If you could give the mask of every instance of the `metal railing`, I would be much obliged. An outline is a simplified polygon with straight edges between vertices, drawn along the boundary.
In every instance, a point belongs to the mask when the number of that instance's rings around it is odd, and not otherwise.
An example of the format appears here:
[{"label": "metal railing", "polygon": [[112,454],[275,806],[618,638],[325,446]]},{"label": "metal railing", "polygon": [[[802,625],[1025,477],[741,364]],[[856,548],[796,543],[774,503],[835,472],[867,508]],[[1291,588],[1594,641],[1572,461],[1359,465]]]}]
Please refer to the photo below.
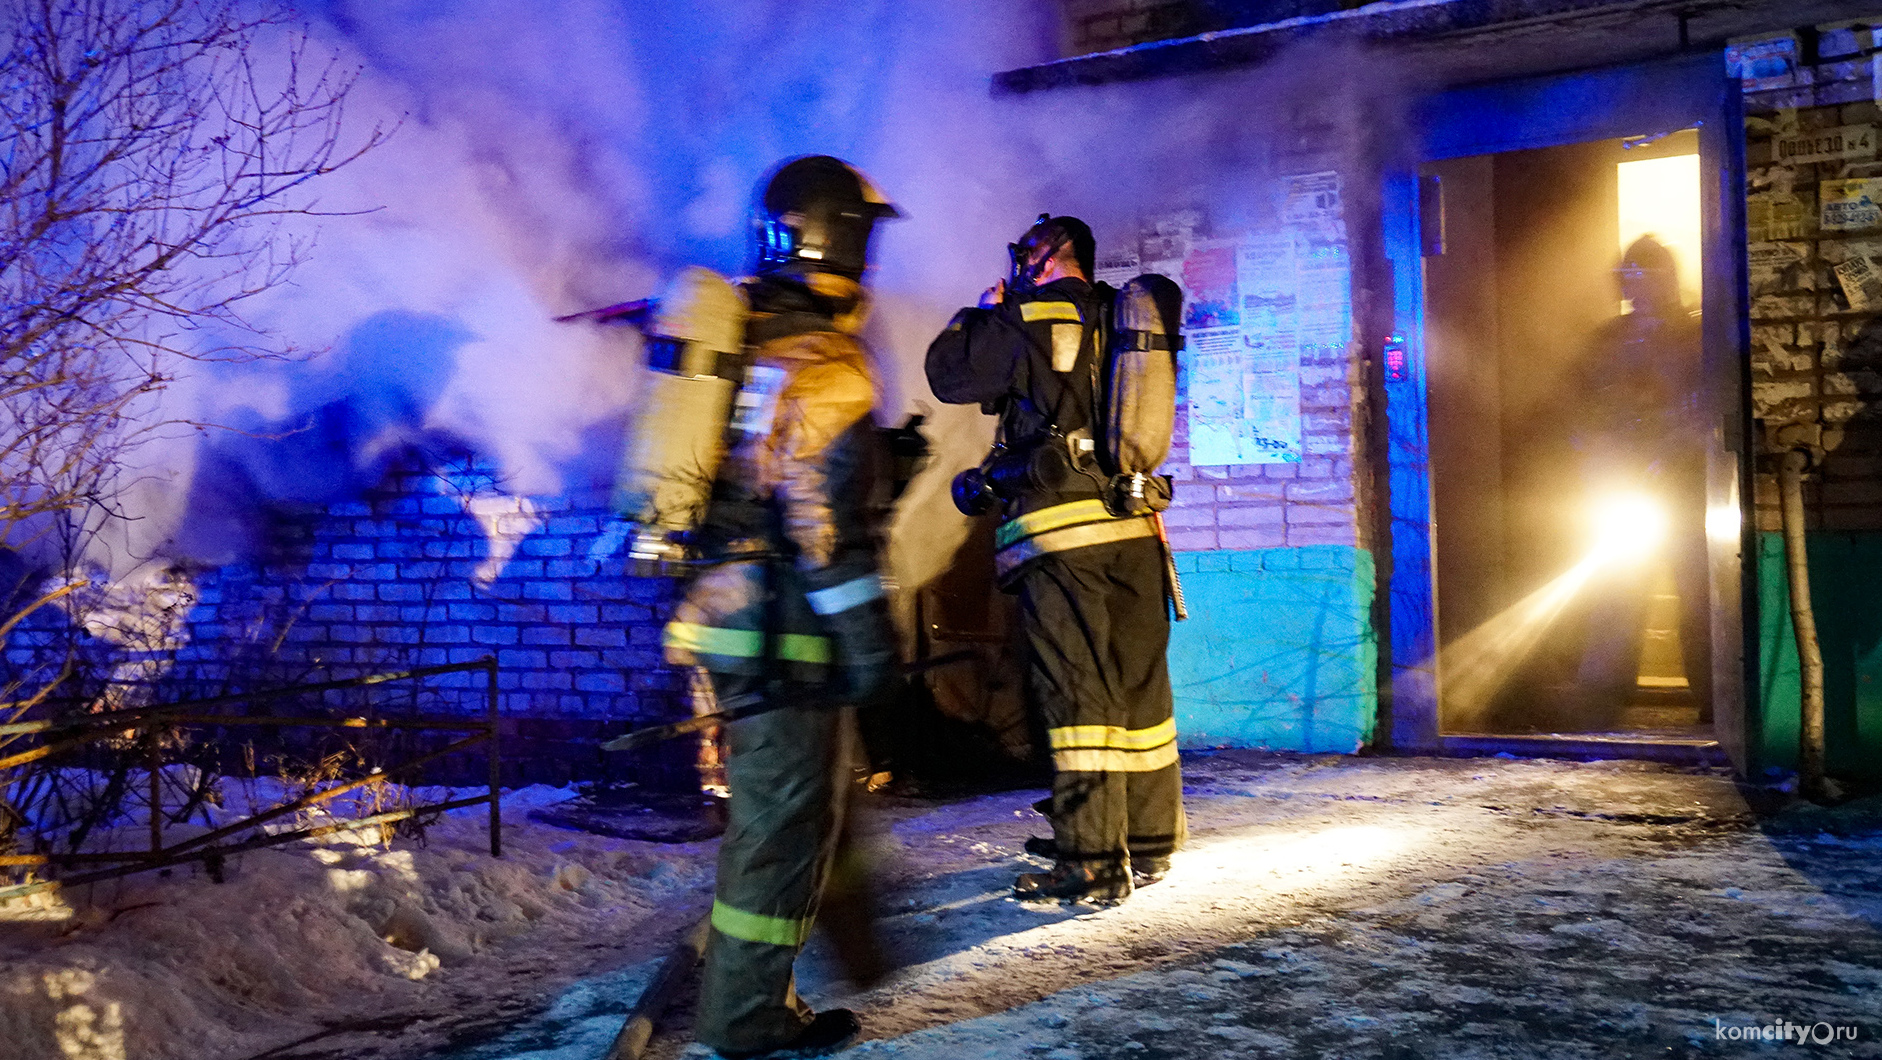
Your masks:
[{"label": "metal railing", "polygon": [[[0,868],[108,866],[71,875],[0,887],[0,901],[200,860],[218,877],[222,860],[231,854],[488,803],[491,856],[501,857],[499,706],[498,665],[493,655],[471,662],[424,667],[339,680],[63,718],[0,724],[0,737],[41,736],[40,745],[0,758],[1,772],[102,740],[138,736],[146,747],[150,810],[148,849],[116,852],[54,852],[0,855]],[[430,752],[382,767],[367,775],[314,790],[221,827],[165,845],[161,790],[163,738],[173,730],[191,725],[454,731],[472,734]],[[205,708],[222,704],[279,699],[471,671],[485,672],[486,711],[482,719],[427,714],[405,717],[229,715],[203,712]],[[259,832],[262,825],[375,785],[481,743],[487,747],[487,793],[278,832]]]}]

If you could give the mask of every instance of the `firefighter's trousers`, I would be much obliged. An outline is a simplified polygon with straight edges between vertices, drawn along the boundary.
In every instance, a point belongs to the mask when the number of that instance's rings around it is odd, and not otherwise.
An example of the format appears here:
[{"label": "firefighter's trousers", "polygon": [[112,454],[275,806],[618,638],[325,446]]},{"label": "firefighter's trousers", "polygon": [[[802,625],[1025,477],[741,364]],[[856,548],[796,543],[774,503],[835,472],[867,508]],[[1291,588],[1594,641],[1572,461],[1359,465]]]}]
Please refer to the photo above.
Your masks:
[{"label": "firefighter's trousers", "polygon": [[1187,838],[1167,655],[1169,627],[1161,546],[1153,537],[1054,552],[1039,559],[1020,579],[1022,620],[1028,643],[1030,693],[1046,727],[1055,769],[1051,818],[1061,859],[1121,861],[1127,852],[1138,859],[1167,856]]},{"label": "firefighter's trousers", "polygon": [[[791,705],[727,723],[728,824],[719,853],[716,888],[695,1033],[699,1041],[720,1050],[758,1051],[779,1047],[793,1039],[811,1019],[811,1010],[795,994],[793,966],[813,924],[838,839],[847,786],[842,780],[854,736],[854,711],[805,695]],[[714,673],[712,679],[721,702],[760,688],[760,678]]]}]

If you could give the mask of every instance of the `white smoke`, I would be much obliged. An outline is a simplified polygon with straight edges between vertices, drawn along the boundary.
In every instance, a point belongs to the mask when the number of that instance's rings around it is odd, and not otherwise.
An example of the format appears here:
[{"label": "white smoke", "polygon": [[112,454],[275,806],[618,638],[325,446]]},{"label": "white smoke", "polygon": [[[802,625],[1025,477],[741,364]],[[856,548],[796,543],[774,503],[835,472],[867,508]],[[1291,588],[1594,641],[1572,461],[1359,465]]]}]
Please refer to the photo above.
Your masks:
[{"label": "white smoke", "polygon": [[[1041,210],[1086,216],[1104,242],[1131,237],[1143,211],[1205,202],[1222,228],[1261,210],[1289,147],[1276,132],[1318,107],[1332,136],[1350,135],[1356,85],[1326,86],[1327,55],[1286,59],[1256,71],[999,98],[989,90],[993,73],[1056,58],[1057,4],[985,0],[911,4],[887,0],[771,0],[734,4],[549,0],[539,3],[330,0],[309,10],[318,35],[365,68],[350,105],[354,122],[403,123],[391,143],[327,181],[322,208],[363,213],[324,219],[307,263],[257,309],[255,321],[301,347],[326,351],[301,364],[252,366],[203,378],[177,395],[183,416],[243,427],[251,436],[197,438],[162,458],[170,479],[146,498],[138,549],[215,562],[241,552],[202,510],[347,487],[385,452],[422,438],[450,438],[498,465],[504,491],[543,495],[589,484],[612,471],[623,419],[636,393],[638,349],[624,331],[552,323],[555,316],[648,294],[677,267],[699,263],[735,274],[749,267],[748,213],[755,185],[778,160],[803,153],[835,153],[869,172],[907,215],[878,230],[875,319],[867,332],[883,366],[883,420],[926,407],[938,457],[903,506],[895,556],[903,584],[918,584],[942,567],[965,528],[945,497],[949,477],[981,456],[992,424],[974,408],[936,406],[921,373],[922,352],[949,315],[1005,271],[1004,247]],[[212,483],[205,448],[219,453]]]}]

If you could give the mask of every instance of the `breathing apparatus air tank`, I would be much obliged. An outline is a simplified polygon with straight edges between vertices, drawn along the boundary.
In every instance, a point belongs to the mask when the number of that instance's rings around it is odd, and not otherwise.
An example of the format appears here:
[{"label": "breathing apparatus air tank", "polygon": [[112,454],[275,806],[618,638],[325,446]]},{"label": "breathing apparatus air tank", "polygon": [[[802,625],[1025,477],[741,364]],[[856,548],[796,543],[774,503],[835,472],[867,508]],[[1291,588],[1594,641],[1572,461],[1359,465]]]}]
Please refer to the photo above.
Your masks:
[{"label": "breathing apparatus air tank", "polygon": [[720,274],[702,267],[689,267],[676,276],[642,319],[649,372],[645,389],[631,427],[613,498],[614,510],[632,527],[628,557],[635,574],[684,574],[694,532],[705,515],[724,448],[726,429],[748,361],[743,351],[748,306],[741,291]]},{"label": "breathing apparatus air tank", "polygon": [[1097,444],[1100,467],[1109,475],[1103,497],[1107,510],[1118,516],[1138,516],[1165,510],[1172,499],[1169,479],[1154,472],[1168,458],[1174,427],[1178,352],[1183,344],[1179,328],[1182,308],[1182,290],[1169,278],[1153,273],[1136,276],[1118,291],[1113,304],[1110,336],[1098,388]]}]

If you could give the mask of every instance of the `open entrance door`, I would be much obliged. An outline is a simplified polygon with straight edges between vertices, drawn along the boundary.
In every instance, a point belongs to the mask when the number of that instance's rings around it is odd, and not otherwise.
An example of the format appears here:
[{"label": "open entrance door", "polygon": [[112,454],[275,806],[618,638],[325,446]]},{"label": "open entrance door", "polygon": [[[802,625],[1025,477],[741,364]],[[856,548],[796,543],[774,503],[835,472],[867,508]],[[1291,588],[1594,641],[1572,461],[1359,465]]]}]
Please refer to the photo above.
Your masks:
[{"label": "open entrance door", "polygon": [[1689,61],[1465,90],[1429,101],[1422,157],[1386,185],[1388,249],[1393,261],[1400,369],[1386,382],[1394,559],[1391,581],[1394,742],[1406,747],[1497,750],[1541,744],[1538,750],[1704,759],[1722,752],[1743,763],[1745,406],[1742,373],[1736,99],[1717,56]]}]

